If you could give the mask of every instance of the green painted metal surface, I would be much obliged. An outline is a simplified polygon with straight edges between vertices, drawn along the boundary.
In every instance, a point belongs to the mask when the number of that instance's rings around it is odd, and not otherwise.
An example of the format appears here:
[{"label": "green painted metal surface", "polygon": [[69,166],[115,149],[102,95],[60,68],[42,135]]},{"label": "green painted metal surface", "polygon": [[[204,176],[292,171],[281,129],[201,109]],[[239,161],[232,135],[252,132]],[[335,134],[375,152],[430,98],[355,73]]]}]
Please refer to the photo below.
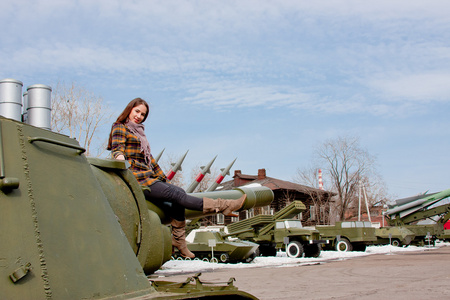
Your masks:
[{"label": "green painted metal surface", "polygon": [[[30,142],[30,138],[40,137],[78,146],[76,142],[68,137],[13,121],[1,118],[0,123],[2,134],[3,155],[5,178],[17,178],[20,184],[16,189],[0,192],[0,299],[86,299],[105,298],[122,295],[137,296],[147,294],[153,291],[115,216],[86,159],[78,149],[44,141]],[[28,265],[29,268],[15,284],[10,275]]]},{"label": "green painted metal surface", "polygon": [[[183,288],[173,287],[166,293],[146,278],[171,258],[171,232],[164,222],[167,218],[162,210],[151,205],[145,199],[141,188],[125,163],[111,160],[87,159],[78,143],[69,137],[12,120],[0,117],[0,299],[181,299],[229,296],[238,299],[255,299],[252,295],[238,290],[234,287],[219,285],[204,289],[197,281],[189,295]],[[250,200],[244,206],[262,206],[273,199],[273,193],[266,188],[254,189],[243,188],[226,194],[237,198],[247,192]],[[217,193],[214,197],[223,197],[223,193]]]},{"label": "green painted metal surface", "polygon": [[[343,222],[336,222],[335,225],[317,225],[316,227],[323,239],[327,239],[331,242],[323,247],[326,249],[331,249],[343,251],[349,251],[353,250],[364,251],[366,246],[372,244],[378,240],[375,234],[375,228],[371,226],[371,222],[355,221],[345,221]],[[340,244],[338,240],[348,241],[351,245],[345,249],[337,246],[343,246],[342,241]]]},{"label": "green painted metal surface", "polygon": [[[321,248],[320,244],[325,243],[325,240],[320,239],[319,231],[311,229],[302,228],[300,220],[285,219],[296,215],[305,210],[304,204],[300,201],[294,201],[274,215],[260,215],[231,224],[227,226],[229,235],[233,235],[240,239],[257,243],[260,245],[258,250],[260,255],[267,256],[271,256],[275,255],[277,249],[286,250],[288,256],[299,257],[304,254],[308,257],[316,257],[320,255]],[[290,255],[288,250],[292,247],[298,250],[295,254]]]},{"label": "green painted metal surface", "polygon": [[192,234],[195,236],[192,242],[188,244],[189,250],[195,254],[196,258],[211,260],[214,256],[219,263],[234,263],[243,262],[247,263],[252,261],[256,255],[255,252],[259,245],[255,243],[247,241],[243,241],[236,239],[228,239],[222,232],[216,231],[195,230]]}]

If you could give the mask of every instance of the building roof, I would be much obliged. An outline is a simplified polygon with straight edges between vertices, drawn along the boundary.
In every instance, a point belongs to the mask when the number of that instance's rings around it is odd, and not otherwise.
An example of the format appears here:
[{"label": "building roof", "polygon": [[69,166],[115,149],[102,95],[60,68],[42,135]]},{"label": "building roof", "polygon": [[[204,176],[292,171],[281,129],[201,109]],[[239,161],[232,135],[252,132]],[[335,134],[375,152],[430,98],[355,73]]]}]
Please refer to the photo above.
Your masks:
[{"label": "building roof", "polygon": [[265,169],[258,169],[258,175],[250,175],[242,174],[240,170],[236,170],[232,180],[222,183],[221,186],[226,190],[231,189],[235,187],[244,185],[252,183],[257,183],[267,187],[274,191],[279,190],[290,190],[310,194],[327,194],[328,198],[334,195],[334,193],[327,191],[291,182],[270,177],[266,176],[266,172]]}]

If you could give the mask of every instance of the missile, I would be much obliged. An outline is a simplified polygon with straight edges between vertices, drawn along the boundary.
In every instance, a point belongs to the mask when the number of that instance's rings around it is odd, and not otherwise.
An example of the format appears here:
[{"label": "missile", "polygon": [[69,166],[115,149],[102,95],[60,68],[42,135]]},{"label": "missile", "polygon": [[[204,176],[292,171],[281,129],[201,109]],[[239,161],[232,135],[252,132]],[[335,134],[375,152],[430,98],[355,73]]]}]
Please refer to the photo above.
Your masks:
[{"label": "missile", "polygon": [[440,192],[425,196],[423,198],[412,201],[396,207],[391,209],[387,210],[385,214],[393,216],[398,213],[400,218],[422,209],[430,206],[437,202],[438,202],[450,196],[450,189],[447,189]]},{"label": "missile", "polygon": [[166,176],[168,180],[172,180],[175,175],[177,171],[182,171],[182,166],[181,166],[189,150],[187,150],[187,152],[179,159],[177,163],[171,163],[172,167],[171,169]]},{"label": "missile", "polygon": [[158,162],[162,155],[165,150],[165,148],[155,157],[155,161]]},{"label": "missile", "polygon": [[217,157],[217,155],[205,166],[200,166],[201,170],[197,177],[196,178],[186,190],[186,193],[192,193],[198,185],[203,179],[206,174],[209,173],[210,173],[210,168],[213,163]]},{"label": "missile", "polygon": [[412,196],[405,198],[395,200],[388,203],[387,204],[389,208],[394,208],[398,206],[404,205],[413,201],[421,199],[428,196],[434,195],[435,193],[428,194],[428,192],[423,192],[425,193],[417,194],[419,195]]},{"label": "missile", "polygon": [[214,191],[217,187],[222,181],[225,177],[226,175],[230,175],[230,170],[237,158],[235,158],[226,168],[222,168],[221,171],[222,171],[208,189],[206,190],[207,192]]}]

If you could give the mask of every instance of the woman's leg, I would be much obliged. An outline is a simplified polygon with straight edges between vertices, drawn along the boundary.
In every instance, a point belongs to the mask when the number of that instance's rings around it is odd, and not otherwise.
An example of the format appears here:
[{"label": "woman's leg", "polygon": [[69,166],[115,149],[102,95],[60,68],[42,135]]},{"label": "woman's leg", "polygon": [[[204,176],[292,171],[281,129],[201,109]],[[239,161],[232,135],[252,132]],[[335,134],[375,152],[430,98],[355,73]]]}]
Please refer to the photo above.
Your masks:
[{"label": "woman's leg", "polygon": [[203,200],[198,198],[194,199],[189,199],[189,197],[196,198],[191,196],[187,197],[186,193],[180,188],[164,182],[155,182],[151,187],[151,192],[145,190],[144,193],[147,200],[151,201],[157,205],[159,204],[164,206],[164,202],[168,202],[170,205],[165,211],[172,219],[171,223],[172,235],[172,246],[178,249],[182,257],[194,258],[195,256],[187,247],[185,229],[186,224],[185,217],[185,207],[179,203],[187,204],[187,206],[191,206],[198,207],[198,202],[201,202],[201,206],[203,206]]},{"label": "woman's leg", "polygon": [[179,221],[184,221],[185,219],[185,208],[181,206],[176,203],[173,203],[169,201],[165,201],[157,198],[153,196],[154,194],[147,190],[144,190],[144,194],[146,199],[162,209],[170,218],[175,219]]},{"label": "woman's leg", "polygon": [[154,199],[158,201],[167,201],[185,208],[198,211],[203,211],[203,199],[192,196],[187,194],[183,189],[179,187],[165,182],[158,181],[151,185],[150,189],[151,189],[150,195],[151,199]]},{"label": "woman's leg", "polygon": [[[236,211],[242,207],[246,198],[245,193],[240,199],[214,199],[203,197],[205,198],[199,198],[189,195],[181,188],[165,182],[158,181],[151,185],[150,200],[153,199],[156,201],[169,202],[173,204],[172,212],[175,213],[175,209],[177,205],[180,207],[198,211],[203,211],[203,213],[222,213],[229,216],[237,216],[231,212]],[[184,220],[184,209],[181,209],[183,214],[183,219],[178,216],[179,210],[177,208],[177,219],[181,221]]]}]

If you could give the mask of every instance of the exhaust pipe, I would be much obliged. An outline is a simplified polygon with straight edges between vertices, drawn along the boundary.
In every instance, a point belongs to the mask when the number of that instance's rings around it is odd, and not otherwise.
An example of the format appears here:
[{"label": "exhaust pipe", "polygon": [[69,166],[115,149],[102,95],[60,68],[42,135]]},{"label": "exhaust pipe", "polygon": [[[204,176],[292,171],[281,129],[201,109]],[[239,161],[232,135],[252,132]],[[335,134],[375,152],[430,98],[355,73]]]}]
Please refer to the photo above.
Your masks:
[{"label": "exhaust pipe", "polygon": [[22,91],[23,83],[18,80],[8,78],[0,81],[0,115],[18,121],[22,121]]},{"label": "exhaust pipe", "polygon": [[36,84],[28,87],[27,90],[27,103],[28,107],[26,108],[27,114],[27,123],[31,125],[45,129],[51,130],[51,87],[46,85],[40,84]]},{"label": "exhaust pipe", "polygon": [[23,122],[44,129],[51,130],[51,95],[52,89],[50,86],[39,84],[28,86],[27,91],[22,94],[23,83],[18,80],[8,78],[6,79],[0,80],[0,115],[4,117]]}]

